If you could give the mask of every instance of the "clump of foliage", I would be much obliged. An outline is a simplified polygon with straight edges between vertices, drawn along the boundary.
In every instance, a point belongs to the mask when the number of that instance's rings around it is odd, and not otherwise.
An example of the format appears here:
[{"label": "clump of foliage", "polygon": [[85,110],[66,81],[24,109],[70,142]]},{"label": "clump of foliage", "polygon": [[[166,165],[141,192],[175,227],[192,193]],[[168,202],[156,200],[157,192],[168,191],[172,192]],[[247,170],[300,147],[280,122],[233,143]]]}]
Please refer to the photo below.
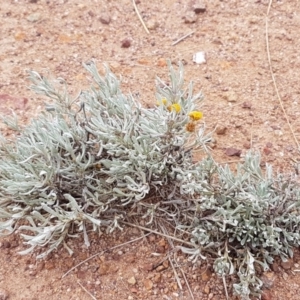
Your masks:
[{"label": "clump of foliage", "polygon": [[[192,82],[184,89],[182,64],[177,72],[170,64],[170,85],[157,78],[156,108],[144,109],[134,97],[122,93],[117,79],[107,67],[105,77],[100,76],[93,62],[84,66],[94,78],[94,86],[72,99],[64,88],[62,92],[46,79],[36,72],[30,72],[33,90],[52,99],[41,116],[24,128],[20,128],[10,120],[6,122],[18,132],[14,140],[1,139],[0,154],[0,233],[7,234],[18,230],[29,246],[22,254],[30,253],[38,246],[46,246],[45,251],[38,257],[43,257],[61,245],[72,251],[66,244],[67,239],[83,234],[85,245],[89,245],[88,230],[111,232],[122,227],[124,221],[139,217],[152,227],[163,221],[174,227],[175,236],[186,240],[186,245],[181,247],[182,251],[190,255],[191,260],[212,258],[215,272],[224,278],[235,273],[240,280],[234,286],[234,291],[244,299],[260,295],[262,284],[257,273],[258,265],[266,271],[277,255],[284,260],[293,255],[293,247],[299,246],[300,212],[299,189],[294,178],[281,175],[273,175],[269,165],[264,173],[260,166],[260,156],[250,151],[234,173],[228,166],[221,166],[214,162],[206,145],[212,137],[206,133],[200,109],[202,93],[194,95]],[[205,158],[195,163],[193,156],[194,151],[203,151]],[[59,84],[65,85],[60,79]]]}]

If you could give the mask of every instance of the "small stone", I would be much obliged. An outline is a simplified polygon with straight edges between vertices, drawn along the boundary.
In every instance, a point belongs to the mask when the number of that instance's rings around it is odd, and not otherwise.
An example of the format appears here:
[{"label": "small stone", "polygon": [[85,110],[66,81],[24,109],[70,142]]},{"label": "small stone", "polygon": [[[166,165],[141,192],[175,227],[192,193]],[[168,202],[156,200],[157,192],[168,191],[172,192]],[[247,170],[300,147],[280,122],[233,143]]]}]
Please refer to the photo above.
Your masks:
[{"label": "small stone", "polygon": [[233,91],[229,91],[224,94],[224,99],[228,101],[229,102],[236,102],[238,99],[237,95]]},{"label": "small stone", "polygon": [[169,261],[167,260],[166,259],[163,263],[163,265],[165,268],[166,270],[169,266]]},{"label": "small stone", "polygon": [[208,284],[206,284],[204,288],[204,292],[205,294],[209,294],[210,292],[210,288]]},{"label": "small stone", "polygon": [[154,19],[149,19],[146,23],[146,27],[150,30],[154,30],[159,27],[159,23]]},{"label": "small stone", "polygon": [[193,11],[187,11],[183,17],[185,23],[189,24],[190,23],[195,23],[197,19],[197,16],[195,12]]},{"label": "small stone", "polygon": [[153,286],[153,282],[149,279],[145,279],[144,281],[144,285],[147,290],[151,290]]},{"label": "small stone", "polygon": [[135,285],[136,284],[136,280],[134,276],[130,277],[127,281],[130,285]]},{"label": "small stone", "polygon": [[42,261],[38,263],[36,270],[37,272],[41,272],[44,268],[45,267],[45,263],[46,262]]},{"label": "small stone", "polygon": [[263,153],[266,155],[268,155],[272,153],[272,150],[270,148],[266,147],[263,148]]},{"label": "small stone", "polygon": [[191,7],[193,11],[197,14],[202,13],[206,11],[206,6],[204,2],[200,0],[193,0],[195,1],[191,1]]},{"label": "small stone", "polygon": [[99,266],[99,267],[98,271],[100,275],[105,275],[109,273],[109,269],[110,267],[108,263],[101,263]]},{"label": "small stone", "polygon": [[273,146],[274,145],[270,142],[267,142],[266,145],[267,148],[272,148]]},{"label": "small stone", "polygon": [[157,65],[159,67],[166,67],[167,66],[167,62],[166,59],[162,58],[160,58],[159,60],[158,58]]},{"label": "small stone", "polygon": [[126,38],[122,40],[121,45],[122,48],[129,48],[131,45],[131,40],[130,40],[127,38]]},{"label": "small stone", "polygon": [[103,24],[108,25],[111,21],[111,19],[109,15],[105,13],[102,13],[99,18],[100,22]]},{"label": "small stone", "polygon": [[225,150],[225,154],[229,156],[236,156],[240,157],[240,156],[242,152],[241,150],[234,148],[230,147]]},{"label": "small stone", "polygon": [[282,136],[283,134],[284,133],[280,130],[275,130],[274,133],[276,136]]},{"label": "small stone", "polygon": [[29,275],[33,277],[37,275],[37,271],[35,270],[33,270],[29,272]]},{"label": "small stone", "polygon": [[245,101],[244,103],[243,101],[242,108],[248,109],[251,109],[252,105],[250,102]]},{"label": "small stone", "polygon": [[22,32],[17,32],[14,36],[15,40],[20,41],[22,40],[23,42],[27,37],[26,33],[21,31]]},{"label": "small stone", "polygon": [[171,287],[173,291],[177,291],[178,290],[178,286],[177,283],[173,282],[175,283],[173,283],[169,286]]},{"label": "small stone", "polygon": [[243,145],[244,148],[246,149],[250,149],[251,148],[251,144],[249,142],[245,142]]},{"label": "small stone", "polygon": [[8,241],[4,240],[2,243],[2,247],[7,249],[8,248],[12,247],[11,246],[11,243]]},{"label": "small stone", "polygon": [[210,269],[207,268],[204,272],[201,272],[201,281],[202,281],[206,282],[210,280],[212,276],[212,271],[211,273]]},{"label": "small stone", "polygon": [[9,297],[8,291],[2,288],[0,288],[0,300],[7,300]]},{"label": "small stone", "polygon": [[162,265],[160,265],[155,269],[159,272],[165,270],[165,267]]},{"label": "small stone", "polygon": [[270,127],[274,130],[279,130],[282,128],[280,126],[276,125],[270,125]]},{"label": "small stone", "polygon": [[224,135],[226,133],[227,129],[227,127],[226,126],[218,125],[216,129],[216,130],[217,135]]},{"label": "small stone", "polygon": [[293,264],[293,260],[289,259],[286,261],[282,261],[281,263],[281,267],[285,270],[290,270],[292,268]]},{"label": "small stone", "polygon": [[153,265],[152,263],[144,263],[146,264],[142,265],[142,269],[146,270],[147,271],[152,271],[154,266]]},{"label": "small stone", "polygon": [[201,51],[194,53],[193,56],[193,62],[195,62],[197,64],[201,64],[206,63],[206,59],[205,52]]},{"label": "small stone", "polygon": [[[94,11],[90,10],[89,9],[88,14],[91,18],[94,18],[96,15]],[[82,9],[82,8],[81,7],[81,9]],[[101,21],[101,20],[100,19],[100,21]]]},{"label": "small stone", "polygon": [[157,273],[154,277],[153,280],[153,282],[158,283],[161,281],[161,273]]},{"label": "small stone", "polygon": [[267,289],[271,289],[274,285],[276,278],[276,276],[274,272],[264,272],[261,278],[261,279],[263,283],[263,287]]},{"label": "small stone", "polygon": [[287,272],[286,274],[284,271],[282,275],[284,280],[287,281],[289,276],[288,276]]},{"label": "small stone", "polygon": [[211,293],[208,295],[208,299],[210,299],[208,300],[213,299],[214,295],[215,294]]},{"label": "small stone", "polygon": [[217,139],[214,138],[213,137],[209,143],[210,147],[213,149],[215,149],[217,146]]},{"label": "small stone", "polygon": [[39,13],[33,13],[26,17],[27,21],[28,21],[33,23],[39,21],[41,18],[41,14]]}]

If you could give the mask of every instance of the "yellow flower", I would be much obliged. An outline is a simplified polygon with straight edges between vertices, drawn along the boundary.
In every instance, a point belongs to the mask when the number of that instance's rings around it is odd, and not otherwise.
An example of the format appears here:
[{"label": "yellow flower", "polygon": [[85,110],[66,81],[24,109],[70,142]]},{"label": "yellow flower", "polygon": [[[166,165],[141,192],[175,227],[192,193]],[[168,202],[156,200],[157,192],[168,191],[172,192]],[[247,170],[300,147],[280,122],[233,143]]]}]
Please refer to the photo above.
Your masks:
[{"label": "yellow flower", "polygon": [[181,111],[181,107],[180,104],[176,103],[171,105],[168,107],[169,112],[170,111],[175,110],[176,112],[177,113]]},{"label": "yellow flower", "polygon": [[199,111],[192,111],[188,114],[189,116],[193,121],[197,121],[201,119],[203,117],[203,113]]},{"label": "yellow flower", "polygon": [[167,100],[166,98],[163,98],[159,101],[157,101],[157,105],[166,105],[168,101]]}]

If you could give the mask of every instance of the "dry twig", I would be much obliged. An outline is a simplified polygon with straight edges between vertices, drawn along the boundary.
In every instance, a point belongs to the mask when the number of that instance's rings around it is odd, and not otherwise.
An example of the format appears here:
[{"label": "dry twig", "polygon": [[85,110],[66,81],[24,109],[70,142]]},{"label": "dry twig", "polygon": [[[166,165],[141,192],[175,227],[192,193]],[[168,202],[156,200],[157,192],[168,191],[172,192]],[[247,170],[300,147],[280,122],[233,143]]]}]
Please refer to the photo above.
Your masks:
[{"label": "dry twig", "polygon": [[61,278],[63,279],[65,277],[71,272],[78,267],[88,261],[100,255],[102,255],[106,252],[122,247],[125,245],[130,244],[148,236],[151,233],[144,235],[135,239],[129,241],[115,246],[97,253],[86,259],[73,267],[64,274],[63,275]]},{"label": "dry twig", "polygon": [[173,43],[172,42],[172,46],[174,46],[182,41],[193,34],[194,34],[195,31],[193,31],[183,36],[177,40]]},{"label": "dry twig", "polygon": [[97,300],[83,285],[78,281],[77,282],[81,287],[92,299]]},{"label": "dry twig", "polygon": [[[178,265],[175,259],[174,260],[174,261],[176,265],[180,270],[182,274],[192,299],[194,300],[195,299],[192,291],[188,281],[183,270]],[[169,259],[171,265],[173,269],[174,274],[177,281],[177,283],[180,289],[182,290],[182,286],[177,272],[175,268],[172,260],[170,256]],[[166,233],[167,230],[166,230],[164,226],[160,225],[160,226],[162,230],[166,235],[169,243],[174,250],[175,247],[171,238]]]},{"label": "dry twig", "polygon": [[272,3],[272,0],[270,0],[269,3],[266,16],[266,44],[268,61],[271,75],[274,86],[278,100],[280,104],[281,108],[286,119],[288,125],[293,136],[295,142],[298,148],[298,152],[299,151],[300,147],[299,143],[296,137],[293,129],[290,122],[284,107],[283,104],[281,97],[279,93],[275,77],[272,66],[271,59],[269,44],[268,27],[268,18]]},{"label": "dry twig", "polygon": [[133,0],[133,5],[136,13],[146,32],[149,34],[150,33],[141,16],[138,10],[137,6],[135,2],[135,0]]}]

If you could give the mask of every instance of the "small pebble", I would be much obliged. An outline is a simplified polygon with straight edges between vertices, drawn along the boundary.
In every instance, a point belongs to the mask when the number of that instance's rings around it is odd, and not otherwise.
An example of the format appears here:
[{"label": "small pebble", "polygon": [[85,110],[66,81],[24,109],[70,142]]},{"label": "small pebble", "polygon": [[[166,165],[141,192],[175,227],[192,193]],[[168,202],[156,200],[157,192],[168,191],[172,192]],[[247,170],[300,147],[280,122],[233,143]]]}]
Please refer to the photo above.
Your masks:
[{"label": "small pebble", "polygon": [[3,241],[2,243],[2,247],[5,248],[10,248],[11,247],[11,243],[8,241]]},{"label": "small pebble", "polygon": [[225,150],[225,154],[229,156],[236,156],[240,157],[242,151],[238,149],[230,147]]},{"label": "small pebble", "polygon": [[243,102],[242,107],[243,108],[247,109],[251,109],[252,105],[251,103],[246,101],[247,102]]},{"label": "small pebble", "polygon": [[159,27],[159,23],[154,19],[149,19],[146,24],[146,27],[150,30],[154,30]]},{"label": "small pebble", "polygon": [[224,135],[226,133],[227,129],[227,127],[225,126],[218,125],[216,129],[217,136],[218,135]]},{"label": "small pebble", "polygon": [[193,11],[187,11],[183,17],[185,23],[189,24],[190,23],[195,23],[197,19],[197,16],[195,12]]},{"label": "small pebble", "polygon": [[288,275],[288,274],[284,272],[283,275],[282,275],[284,280],[287,280],[289,276]]},{"label": "small pebble", "polygon": [[130,285],[135,285],[136,284],[136,280],[134,276],[130,277],[127,281]]},{"label": "small pebble", "polygon": [[103,24],[108,25],[111,21],[111,19],[109,15],[105,13],[102,13],[99,18],[100,22]]},{"label": "small pebble", "polygon": [[27,21],[28,21],[33,23],[39,21],[41,18],[41,14],[39,13],[33,13],[26,17]]},{"label": "small pebble", "polygon": [[144,285],[147,290],[151,290],[153,286],[153,282],[149,279],[145,279],[144,281]]},{"label": "small pebble", "polygon": [[193,11],[197,14],[202,13],[206,11],[206,6],[204,2],[200,0],[194,0],[193,2],[192,0],[192,4],[191,7]]},{"label": "small pebble", "polygon": [[131,41],[127,38],[126,38],[122,40],[121,45],[122,48],[129,48],[131,45]]},{"label": "small pebble", "polygon": [[283,134],[284,133],[280,130],[275,130],[274,133],[276,136],[282,136]]},{"label": "small pebble", "polygon": [[231,103],[233,102],[237,102],[238,98],[235,92],[231,91],[229,91],[224,94],[224,99]]},{"label": "small pebble", "polygon": [[210,288],[208,284],[206,284],[204,288],[204,292],[205,294],[209,294],[210,292]]},{"label": "small pebble", "polygon": [[290,259],[286,260],[288,261],[283,261],[281,262],[281,266],[284,270],[288,270],[292,268],[293,264],[293,261]]},{"label": "small pebble", "polygon": [[110,265],[109,264],[104,262],[105,263],[101,263],[100,262],[98,271],[100,276],[107,275],[109,272]]}]

